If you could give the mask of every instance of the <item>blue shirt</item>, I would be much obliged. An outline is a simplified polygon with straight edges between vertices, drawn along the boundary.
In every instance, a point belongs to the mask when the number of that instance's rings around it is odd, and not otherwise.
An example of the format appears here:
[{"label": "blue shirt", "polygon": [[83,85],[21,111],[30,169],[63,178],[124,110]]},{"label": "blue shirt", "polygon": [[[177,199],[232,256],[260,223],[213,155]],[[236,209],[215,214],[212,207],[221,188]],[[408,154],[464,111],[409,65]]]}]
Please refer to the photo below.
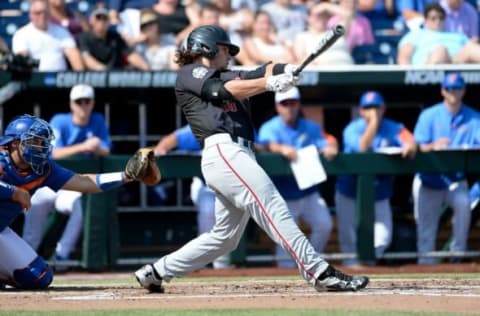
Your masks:
[{"label": "blue shirt", "polygon": [[[406,143],[413,140],[413,136],[402,124],[386,118],[383,118],[376,135],[374,137],[370,151],[383,147],[401,147]],[[345,128],[343,134],[343,144],[345,153],[356,153],[360,152],[360,138],[367,126],[366,121],[362,118],[357,118],[348,124]],[[391,197],[393,193],[393,176],[377,176],[374,181],[375,189],[375,197],[376,201],[383,200]],[[352,175],[339,175],[337,179],[336,187],[339,192],[351,198],[356,198],[356,185],[357,177]]]},{"label": "blue shirt", "polygon": [[[39,187],[47,186],[57,192],[75,173],[73,171],[63,168],[54,161],[50,159],[43,175],[39,175],[32,172],[28,173],[24,172],[19,172],[14,166],[7,151],[0,151],[0,178],[2,182],[28,190],[32,196]],[[22,213],[22,208],[20,204],[9,199],[0,199],[0,233],[13,222],[17,216]]]},{"label": "blue shirt", "polygon": [[[453,115],[449,112],[443,102],[434,105],[422,111],[415,126],[414,133],[415,140],[421,145],[433,143],[441,138],[446,138],[450,139],[449,148],[465,147],[470,147],[480,144],[480,132],[479,127],[480,117],[480,113],[465,105],[462,106],[459,112]],[[450,174],[419,174],[424,185],[436,189],[444,189],[454,182],[464,179],[465,176],[462,171]]]},{"label": "blue shirt", "polygon": [[420,29],[408,32],[399,42],[398,47],[400,47],[407,43],[412,44],[415,48],[411,58],[411,63],[415,65],[426,64],[428,57],[437,46],[441,45],[445,46],[450,56],[455,56],[467,43],[469,39],[465,34],[456,32],[439,31],[420,28]]},{"label": "blue shirt", "polygon": [[[55,136],[53,146],[58,148],[69,146],[83,142],[90,137],[95,136],[99,138],[101,142],[101,147],[107,149],[111,149],[112,144],[108,128],[103,115],[99,113],[93,112],[87,125],[85,126],[78,126],[73,123],[72,113],[63,113],[54,115],[50,122],[52,128]],[[89,155],[87,152],[85,155]]]},{"label": "blue shirt", "polygon": [[179,150],[196,151],[200,151],[201,147],[198,141],[195,137],[191,129],[190,125],[186,125],[174,131],[174,135],[176,136],[177,142],[177,149]]},{"label": "blue shirt", "polygon": [[[265,145],[272,143],[284,144],[289,145],[298,149],[308,146],[312,144],[321,149],[325,147],[328,143],[321,128],[317,123],[301,118],[298,119],[296,126],[292,127],[286,124],[281,117],[277,115],[264,123],[260,128],[258,135],[258,142]],[[272,179],[281,195],[288,200],[301,198],[319,189],[315,186],[304,190],[300,190],[295,179],[291,176],[279,176]]]}]

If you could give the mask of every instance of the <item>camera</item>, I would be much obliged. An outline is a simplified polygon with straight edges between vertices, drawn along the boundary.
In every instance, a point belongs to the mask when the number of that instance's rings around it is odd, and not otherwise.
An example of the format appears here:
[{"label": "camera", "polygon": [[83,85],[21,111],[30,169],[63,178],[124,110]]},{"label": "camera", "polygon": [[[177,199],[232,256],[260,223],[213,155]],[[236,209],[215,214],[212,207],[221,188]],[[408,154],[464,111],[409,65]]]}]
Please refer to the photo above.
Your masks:
[{"label": "camera", "polygon": [[14,75],[25,75],[30,74],[33,70],[38,68],[39,64],[39,60],[31,58],[31,57],[18,54],[14,54],[10,52],[0,52],[0,68],[10,72]]}]

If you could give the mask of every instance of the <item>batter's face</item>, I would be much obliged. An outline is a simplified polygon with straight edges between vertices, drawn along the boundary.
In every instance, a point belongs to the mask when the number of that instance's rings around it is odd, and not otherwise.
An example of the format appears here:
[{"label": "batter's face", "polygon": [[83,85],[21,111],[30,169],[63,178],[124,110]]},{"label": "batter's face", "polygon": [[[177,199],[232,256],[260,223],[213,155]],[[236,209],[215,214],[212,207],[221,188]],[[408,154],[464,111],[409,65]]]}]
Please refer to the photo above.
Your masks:
[{"label": "batter's face", "polygon": [[210,66],[214,68],[221,69],[225,68],[227,67],[232,56],[230,55],[228,46],[224,45],[218,45],[218,52],[213,59],[210,60]]}]

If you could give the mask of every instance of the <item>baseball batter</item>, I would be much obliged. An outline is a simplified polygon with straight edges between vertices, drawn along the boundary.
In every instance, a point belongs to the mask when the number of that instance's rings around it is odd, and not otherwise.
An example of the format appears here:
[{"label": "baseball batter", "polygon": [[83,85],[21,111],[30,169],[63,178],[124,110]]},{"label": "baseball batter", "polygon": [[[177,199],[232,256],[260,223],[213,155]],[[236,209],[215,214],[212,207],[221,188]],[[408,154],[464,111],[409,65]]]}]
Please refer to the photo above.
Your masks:
[{"label": "baseball batter", "polygon": [[181,67],[178,73],[175,91],[177,100],[193,131],[203,148],[201,164],[202,172],[209,187],[214,190],[216,195],[215,208],[216,223],[212,230],[195,238],[178,250],[163,257],[154,263],[143,266],[135,272],[135,276],[142,287],[152,291],[162,291],[162,280],[169,281],[175,277],[180,277],[211,262],[216,258],[236,248],[250,217],[277,243],[282,245],[295,261],[302,277],[319,290],[354,291],[365,287],[370,279],[364,276],[350,276],[338,271],[321,258],[295,223],[285,202],[266,173],[257,163],[253,149],[254,130],[251,117],[249,97],[268,91],[282,92],[288,90],[297,84],[299,78],[293,77],[294,65],[270,64],[251,71],[233,71],[226,69],[230,59],[239,52],[239,48],[231,43],[229,37],[223,29],[217,26],[207,25],[195,28],[188,36],[185,47],[177,52],[177,61]]},{"label": "baseball batter", "polygon": [[6,127],[4,135],[0,140],[0,145],[4,148],[0,153],[0,288],[7,284],[15,288],[28,289],[45,289],[50,285],[53,279],[53,271],[39,255],[21,238],[9,227],[16,217],[31,206],[30,197],[38,189],[42,187],[48,187],[55,191],[63,189],[87,193],[96,193],[111,189],[133,180],[121,172],[97,174],[77,174],[58,165],[50,156],[52,148],[53,132],[47,122],[31,115],[23,115],[13,119]]},{"label": "baseball batter", "polygon": [[[417,174],[414,179],[413,189],[414,212],[417,224],[417,251],[421,253],[434,251],[439,221],[443,204],[446,204],[453,209],[453,223],[452,240],[450,244],[450,251],[466,251],[471,216],[468,184],[462,171],[450,174]],[[466,148],[480,144],[480,134],[478,128],[480,113],[463,103],[463,97],[465,93],[465,83],[463,77],[458,73],[450,73],[445,76],[441,86],[441,93],[443,97],[443,101],[422,111],[417,121],[414,131],[414,136],[422,151],[441,150],[449,148]],[[419,257],[418,264],[435,264],[437,259],[429,257]]]}]

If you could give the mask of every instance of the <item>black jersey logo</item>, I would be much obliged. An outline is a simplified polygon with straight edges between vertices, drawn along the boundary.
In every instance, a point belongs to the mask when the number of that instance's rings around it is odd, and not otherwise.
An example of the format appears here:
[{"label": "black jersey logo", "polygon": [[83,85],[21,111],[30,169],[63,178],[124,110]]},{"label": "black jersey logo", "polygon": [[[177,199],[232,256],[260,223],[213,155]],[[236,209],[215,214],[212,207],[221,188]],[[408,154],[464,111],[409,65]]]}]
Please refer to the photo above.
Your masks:
[{"label": "black jersey logo", "polygon": [[192,76],[197,79],[201,79],[207,74],[208,70],[206,67],[200,66],[199,67],[195,67],[192,71]]}]

